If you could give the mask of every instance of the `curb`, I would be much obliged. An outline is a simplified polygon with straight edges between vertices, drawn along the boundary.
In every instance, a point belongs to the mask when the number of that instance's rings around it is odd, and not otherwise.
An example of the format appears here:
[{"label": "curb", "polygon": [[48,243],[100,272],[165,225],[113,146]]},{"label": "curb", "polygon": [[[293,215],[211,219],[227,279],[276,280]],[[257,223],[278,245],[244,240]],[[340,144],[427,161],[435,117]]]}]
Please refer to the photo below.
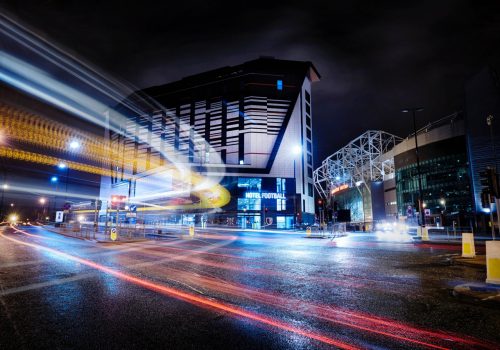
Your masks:
[{"label": "curb", "polygon": [[[460,256],[455,256],[451,257],[451,260],[453,264],[461,265],[475,268],[486,269],[486,260],[485,255],[479,255],[475,257],[477,258],[464,258],[459,255]],[[484,262],[482,258],[482,257],[484,257]]]},{"label": "curb", "polygon": [[100,240],[88,240],[96,243],[107,244],[116,244],[125,243],[129,243],[144,242],[149,240],[147,239],[138,239],[134,240],[118,240],[114,241]]},{"label": "curb", "polygon": [[496,285],[484,283],[468,283],[466,284],[458,285],[453,288],[453,295],[457,297],[462,297],[478,301],[491,303],[496,306],[500,307],[500,285]]},{"label": "curb", "polygon": [[86,239],[86,238],[74,236],[63,233],[50,228],[44,227],[46,226],[40,226],[44,229],[51,232],[64,236],[69,238],[73,238],[86,241],[91,241]]}]

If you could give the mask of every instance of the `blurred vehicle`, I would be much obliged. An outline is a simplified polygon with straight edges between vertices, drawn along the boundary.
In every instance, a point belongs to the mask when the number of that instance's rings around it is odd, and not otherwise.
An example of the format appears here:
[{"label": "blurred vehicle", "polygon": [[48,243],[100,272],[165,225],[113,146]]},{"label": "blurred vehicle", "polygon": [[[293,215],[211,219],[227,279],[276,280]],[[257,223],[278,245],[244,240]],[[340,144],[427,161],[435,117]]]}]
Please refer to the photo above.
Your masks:
[{"label": "blurred vehicle", "polygon": [[382,221],[378,223],[377,223],[375,227],[376,231],[389,232],[395,232],[403,234],[404,233],[408,233],[408,227],[405,223],[401,222],[393,221]]}]

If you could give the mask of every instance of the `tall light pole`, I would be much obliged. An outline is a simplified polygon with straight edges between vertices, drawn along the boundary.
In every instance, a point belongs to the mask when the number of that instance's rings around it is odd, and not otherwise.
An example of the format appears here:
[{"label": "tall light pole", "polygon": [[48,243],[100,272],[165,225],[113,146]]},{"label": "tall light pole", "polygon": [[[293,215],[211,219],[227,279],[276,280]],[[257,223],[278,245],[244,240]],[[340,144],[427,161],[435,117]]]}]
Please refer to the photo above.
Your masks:
[{"label": "tall light pole", "polygon": [[294,223],[296,228],[297,220],[297,213],[298,215],[297,208],[296,198],[297,196],[297,188],[296,167],[296,156],[298,155],[302,155],[302,146],[300,145],[296,145],[292,147],[293,167],[294,187]]},{"label": "tall light pole", "polygon": [[41,220],[43,220],[43,218],[45,215],[45,205],[47,201],[46,198],[42,197],[39,200],[39,202],[42,206],[42,213],[41,218],[39,214],[38,218]]},{"label": "tall light pole", "polygon": [[50,182],[54,185],[55,190],[54,193],[53,210],[54,214],[54,218],[55,218],[56,212],[57,196],[58,188],[58,180],[59,180],[57,176],[53,176],[50,178]]},{"label": "tall light pole", "polygon": [[1,211],[0,216],[0,220],[4,221],[3,220],[4,212],[4,193],[9,187],[7,183],[4,183],[2,186],[2,192],[0,208]]},{"label": "tall light pole", "polygon": [[[489,126],[490,132],[490,139],[492,148],[494,167],[495,177],[497,173],[497,157],[495,147],[493,128],[493,122],[494,118],[493,115],[488,115],[486,119],[487,125]],[[500,205],[500,198],[495,197],[495,201],[497,216],[498,226],[500,231],[500,213],[499,209]],[[495,231],[493,221],[493,214],[491,202],[491,195],[490,197],[490,216],[492,232],[493,240],[495,239]]]},{"label": "tall light pole", "polygon": [[416,122],[416,115],[415,117],[416,112],[424,111],[424,107],[414,107],[412,108],[407,108],[400,111],[406,113],[412,112],[413,120],[414,135],[415,145],[415,150],[417,165],[418,187],[419,193],[419,197],[418,201],[420,221],[420,226],[425,228],[425,218],[423,208],[423,196],[421,176],[419,155],[417,135]]}]

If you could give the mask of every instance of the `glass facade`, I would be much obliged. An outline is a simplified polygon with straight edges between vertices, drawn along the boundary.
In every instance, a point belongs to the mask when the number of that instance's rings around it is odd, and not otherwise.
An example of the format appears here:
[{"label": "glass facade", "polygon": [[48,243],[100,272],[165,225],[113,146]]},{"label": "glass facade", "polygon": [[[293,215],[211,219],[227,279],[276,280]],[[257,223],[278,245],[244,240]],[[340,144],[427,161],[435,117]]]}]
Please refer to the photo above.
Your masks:
[{"label": "glass facade", "polygon": [[[423,200],[427,218],[439,215],[460,215],[472,212],[472,205],[466,148],[464,136],[429,144],[419,149],[421,155],[420,166],[420,171],[422,182]],[[418,210],[418,174],[415,151],[411,150],[395,157],[396,192],[397,196],[398,214],[409,217],[415,217]]]}]

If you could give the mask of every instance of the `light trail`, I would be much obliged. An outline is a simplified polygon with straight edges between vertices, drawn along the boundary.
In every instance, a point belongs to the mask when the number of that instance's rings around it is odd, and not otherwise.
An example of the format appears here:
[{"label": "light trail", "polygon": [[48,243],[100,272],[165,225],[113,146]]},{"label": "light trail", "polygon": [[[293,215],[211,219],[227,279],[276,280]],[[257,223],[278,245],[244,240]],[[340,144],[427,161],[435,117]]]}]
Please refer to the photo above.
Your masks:
[{"label": "light trail", "polygon": [[[231,315],[245,318],[269,326],[293,333],[331,345],[335,346],[341,349],[345,349],[349,350],[360,349],[359,347],[334,339],[322,334],[310,331],[306,331],[284,322],[264,315],[248,311],[229,304],[227,304],[191,294],[169,287],[127,274],[83,258],[78,257],[41,245],[32,243],[24,242],[0,233],[0,236],[7,240],[39,250],[45,251],[65,259],[85,265],[123,280],[153,291],[182,300],[189,303],[206,308],[224,311]],[[12,228],[17,232],[24,232],[20,229]]]},{"label": "light trail", "polygon": [[[351,328],[409,343],[416,344],[435,349],[451,349],[449,347],[433,344],[432,341],[438,341],[446,343],[452,342],[456,344],[468,344],[485,348],[495,348],[478,341],[445,333],[434,332],[406,325],[396,321],[381,318],[337,307],[321,305],[277,294],[266,292],[240,284],[226,281],[216,277],[209,277],[198,275],[193,275],[192,272],[153,263],[150,265],[146,263],[148,267],[152,265],[153,269],[148,268],[148,273],[158,272],[158,278],[165,278],[174,282],[184,281],[190,285],[195,285],[199,288],[208,289],[214,292],[237,297],[283,309],[290,312],[297,312],[307,316],[316,318]],[[142,267],[142,264],[131,263],[125,265],[132,268]]]},{"label": "light trail", "polygon": [[[454,341],[454,345],[461,344],[466,344],[487,349],[497,348],[485,342],[480,342],[472,338],[461,337],[451,334],[431,331],[410,326],[399,322],[345,309],[340,307],[327,306],[308,302],[279,294],[266,292],[237,283],[228,282],[219,278],[194,275],[189,271],[181,270],[175,268],[158,265],[166,260],[162,258],[161,262],[156,260],[152,262],[125,264],[129,268],[138,268],[149,266],[157,269],[160,277],[185,285],[191,288],[190,283],[202,288],[207,288],[218,293],[227,294],[276,307],[292,312],[298,312],[306,316],[317,318],[333,323],[401,341],[436,349],[449,349],[449,347],[434,344],[431,342],[436,340],[446,343]],[[176,255],[166,261],[179,260],[190,261],[185,257]],[[208,254],[207,252],[203,252],[188,250],[190,254]],[[155,255],[162,256],[166,255],[155,251]],[[138,249],[139,254],[145,249]],[[22,229],[15,231],[25,233]],[[151,247],[155,249],[164,247]],[[154,272],[148,268],[148,272]],[[146,250],[151,250],[150,246]]]},{"label": "light trail", "polygon": [[[471,338],[461,337],[448,333],[435,332],[407,325],[399,322],[345,309],[340,307],[328,306],[312,303],[279,294],[266,292],[240,284],[223,280],[219,278],[194,275],[189,271],[181,270],[166,266],[155,265],[154,266],[158,272],[158,277],[170,279],[174,276],[173,281],[183,280],[214,292],[226,294],[276,307],[292,312],[298,312],[304,315],[325,320],[329,322],[406,342],[437,349],[451,349],[449,347],[433,344],[432,341],[438,341],[446,343],[453,342],[453,349],[458,344],[467,344],[493,350],[495,346]],[[147,269],[150,273],[154,271]]]}]

